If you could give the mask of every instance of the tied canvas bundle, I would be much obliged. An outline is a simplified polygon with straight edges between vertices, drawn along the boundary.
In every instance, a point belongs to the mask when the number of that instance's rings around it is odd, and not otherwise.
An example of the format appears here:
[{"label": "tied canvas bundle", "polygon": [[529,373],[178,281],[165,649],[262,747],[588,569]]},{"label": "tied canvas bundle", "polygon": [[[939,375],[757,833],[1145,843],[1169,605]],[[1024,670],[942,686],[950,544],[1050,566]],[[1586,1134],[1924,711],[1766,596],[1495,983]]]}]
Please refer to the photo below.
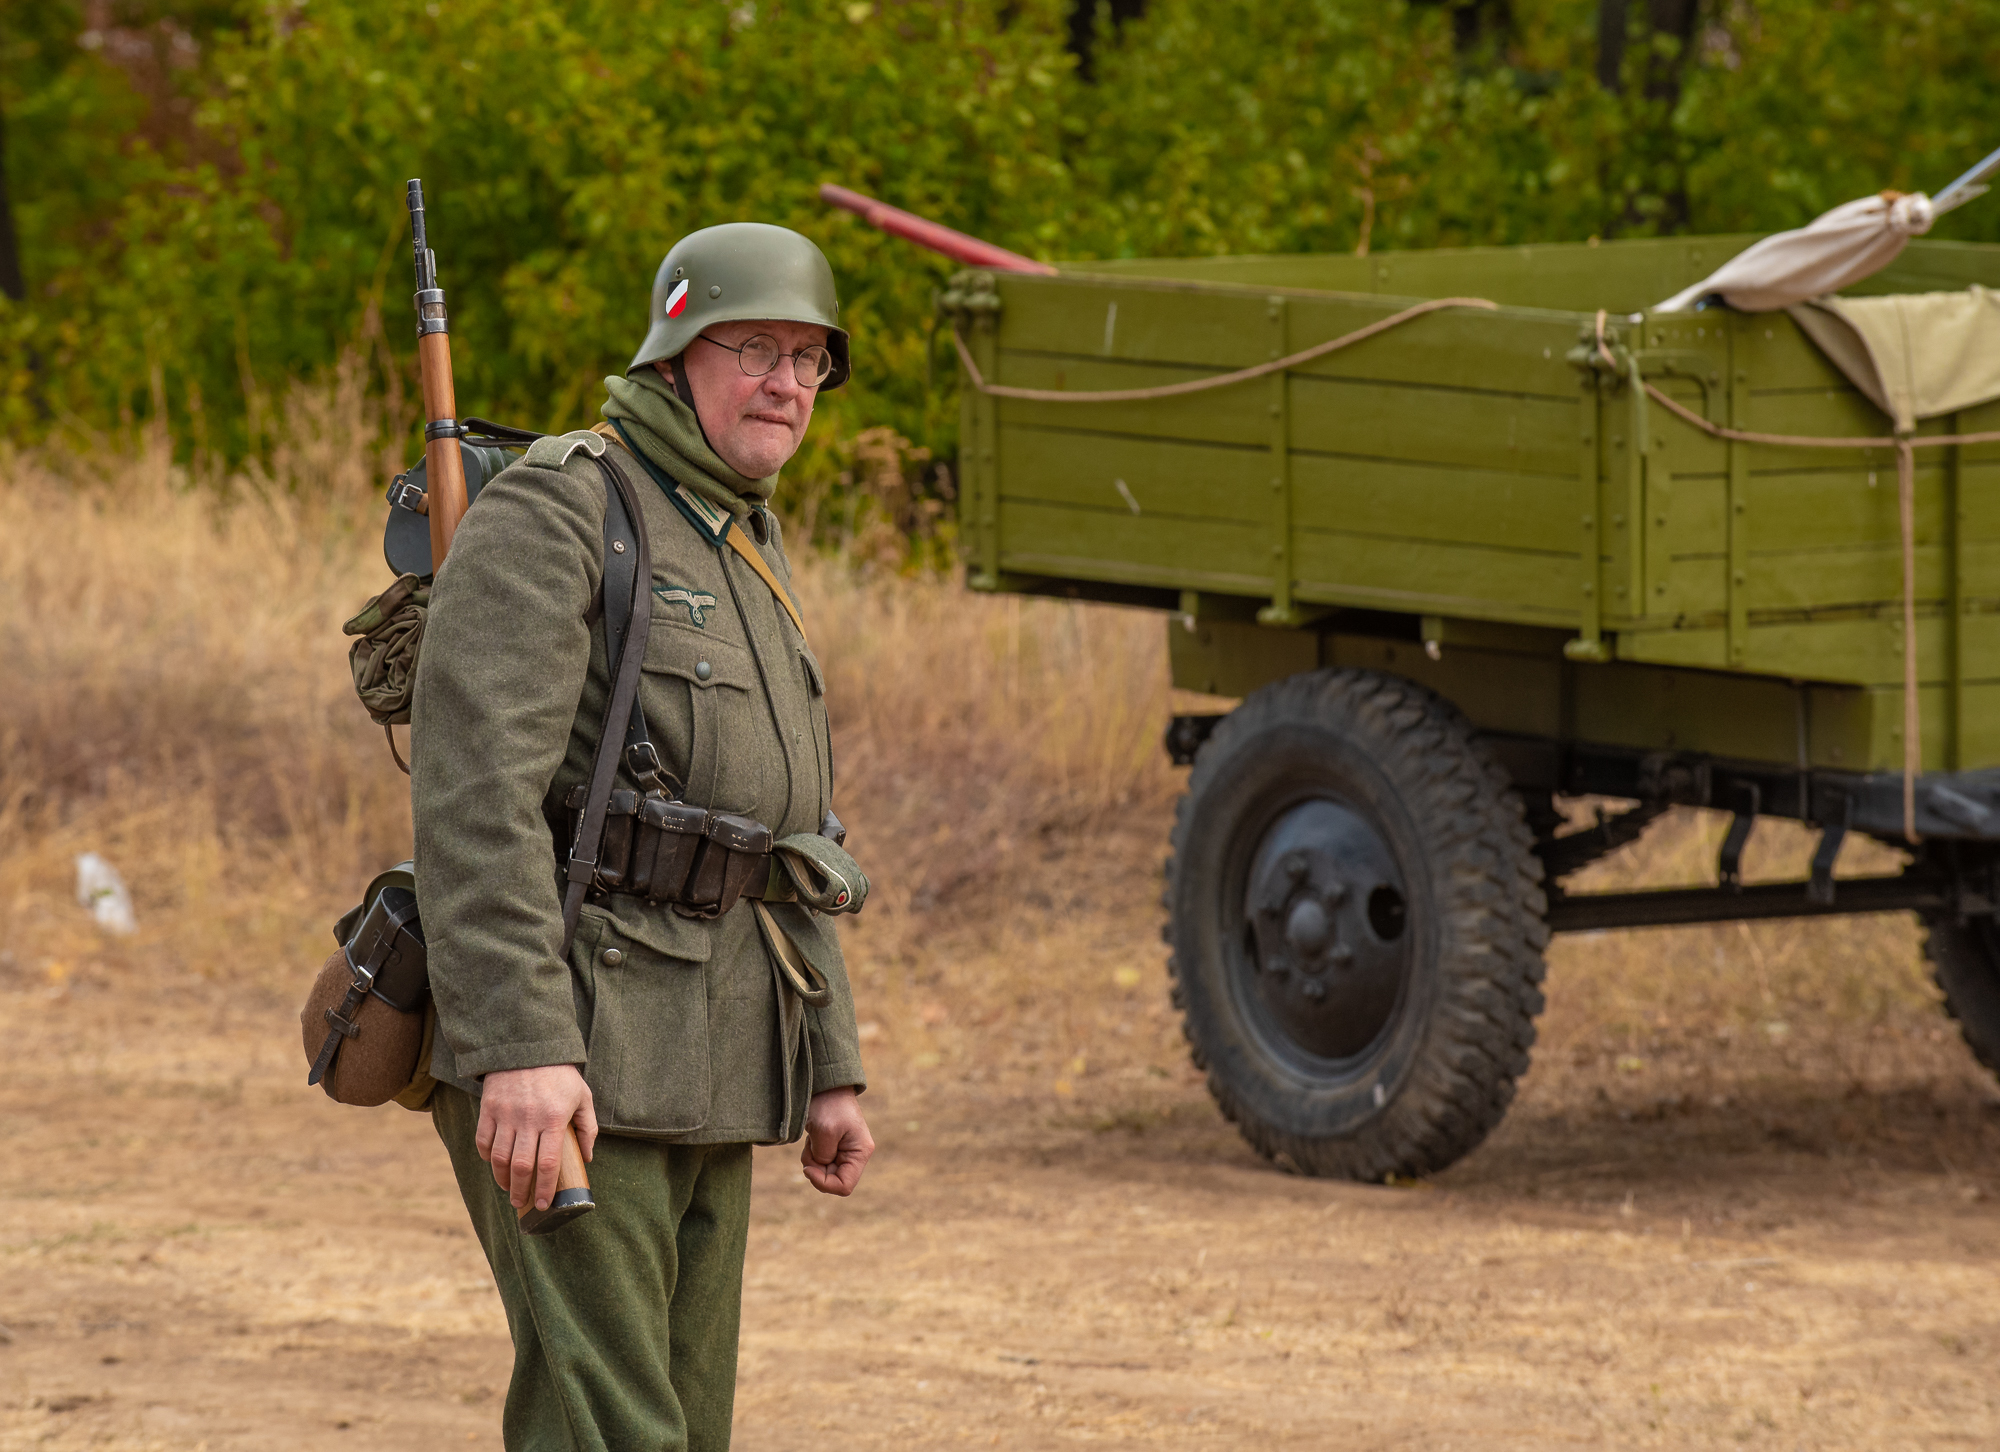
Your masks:
[{"label": "tied canvas bundle", "polygon": [[356,692],[376,725],[408,724],[416,669],[430,592],[417,575],[406,572],[342,626],[343,634],[358,637],[350,648],[349,659]]}]

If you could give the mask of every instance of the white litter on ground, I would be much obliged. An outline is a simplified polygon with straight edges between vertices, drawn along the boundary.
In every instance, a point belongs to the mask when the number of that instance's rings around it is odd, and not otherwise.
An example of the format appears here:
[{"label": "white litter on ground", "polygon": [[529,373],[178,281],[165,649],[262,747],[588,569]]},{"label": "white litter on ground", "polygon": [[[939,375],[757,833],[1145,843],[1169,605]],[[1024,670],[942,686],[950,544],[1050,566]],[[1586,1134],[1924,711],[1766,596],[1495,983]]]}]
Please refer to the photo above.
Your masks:
[{"label": "white litter on ground", "polygon": [[80,904],[89,908],[96,923],[108,932],[124,935],[136,933],[137,923],[129,892],[121,876],[111,864],[96,853],[83,853],[75,858],[77,873],[77,898]]}]

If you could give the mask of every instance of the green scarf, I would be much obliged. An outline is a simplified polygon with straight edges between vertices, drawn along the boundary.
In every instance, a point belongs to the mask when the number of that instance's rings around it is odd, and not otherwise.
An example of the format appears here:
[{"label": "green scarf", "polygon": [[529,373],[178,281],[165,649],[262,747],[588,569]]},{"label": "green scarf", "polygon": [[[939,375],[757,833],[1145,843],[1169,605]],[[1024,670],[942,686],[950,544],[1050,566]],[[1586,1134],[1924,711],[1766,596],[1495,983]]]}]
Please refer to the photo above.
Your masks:
[{"label": "green scarf", "polygon": [[607,399],[601,410],[607,419],[617,421],[648,460],[697,495],[737,517],[748,517],[754,506],[768,502],[777,487],[778,474],[755,480],[741,475],[720,459],[708,442],[693,411],[674,394],[665,379],[649,364],[626,377],[606,377]]}]

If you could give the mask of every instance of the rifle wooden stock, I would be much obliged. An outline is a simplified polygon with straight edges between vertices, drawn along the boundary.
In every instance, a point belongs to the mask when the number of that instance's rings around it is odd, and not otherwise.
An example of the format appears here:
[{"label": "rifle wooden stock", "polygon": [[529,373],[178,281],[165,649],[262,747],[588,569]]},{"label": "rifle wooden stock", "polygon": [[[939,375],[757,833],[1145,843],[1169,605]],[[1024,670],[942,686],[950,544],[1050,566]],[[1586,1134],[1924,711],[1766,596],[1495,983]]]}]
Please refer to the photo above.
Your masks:
[{"label": "rifle wooden stock", "polygon": [[[455,438],[433,439],[426,444],[428,515],[434,568],[443,562],[458,524],[467,509],[467,490],[459,444]],[[421,335],[418,342],[418,357],[425,415],[431,421],[456,420],[455,394],[448,332]]]},{"label": "rifle wooden stock", "polygon": [[[407,185],[417,288],[415,302],[419,329],[418,358],[425,417],[430,424],[450,423],[455,430],[457,415],[444,294],[437,284],[434,254],[428,246],[420,179],[412,179]],[[433,575],[441,567],[469,502],[457,436],[428,439],[426,443],[427,483],[426,495]],[[532,1192],[517,1217],[525,1234],[545,1234],[594,1208],[584,1161],[573,1125],[566,1124],[556,1180],[549,1207],[537,1210]]]}]

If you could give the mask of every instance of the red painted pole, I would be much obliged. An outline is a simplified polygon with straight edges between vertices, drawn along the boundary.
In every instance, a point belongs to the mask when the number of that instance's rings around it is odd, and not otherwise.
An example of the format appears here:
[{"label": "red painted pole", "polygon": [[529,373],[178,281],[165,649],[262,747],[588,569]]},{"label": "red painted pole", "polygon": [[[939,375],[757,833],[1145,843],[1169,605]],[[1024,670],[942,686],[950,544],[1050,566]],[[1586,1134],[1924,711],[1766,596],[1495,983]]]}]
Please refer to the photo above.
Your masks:
[{"label": "red painted pole", "polygon": [[968,265],[996,270],[1056,276],[1058,269],[829,182],[821,186],[819,194],[823,202],[852,211],[877,228]]}]

